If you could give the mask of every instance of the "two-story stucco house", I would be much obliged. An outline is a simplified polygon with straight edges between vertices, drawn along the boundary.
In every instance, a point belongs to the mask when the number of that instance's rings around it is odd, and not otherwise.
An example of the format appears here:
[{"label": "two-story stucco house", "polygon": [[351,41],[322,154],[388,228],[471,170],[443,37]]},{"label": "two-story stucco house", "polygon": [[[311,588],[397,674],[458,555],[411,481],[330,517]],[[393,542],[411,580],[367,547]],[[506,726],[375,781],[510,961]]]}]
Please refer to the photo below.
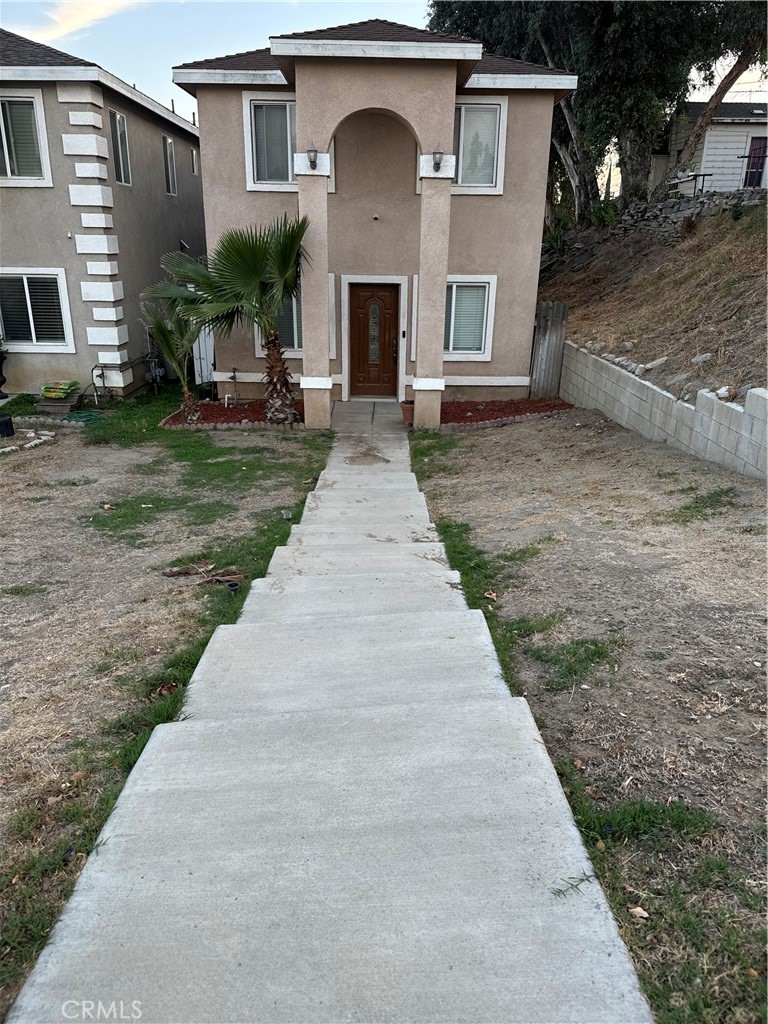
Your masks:
[{"label": "two-story stucco house", "polygon": [[165,252],[186,246],[194,256],[205,254],[198,128],[96,65],[0,29],[0,327],[9,356],[4,367],[7,391],[36,393],[44,380],[77,379],[84,389],[93,383],[123,396],[146,384],[146,334],[140,319],[139,297],[142,290],[162,277],[160,259]]},{"label": "two-story stucco house", "polygon": [[[284,311],[281,337],[302,390],[308,426],[329,426],[332,401],[359,397],[414,398],[416,426],[438,426],[442,396],[473,399],[526,396],[528,385],[553,104],[577,86],[571,74],[484,54],[480,43],[377,20],[272,38],[268,48],[176,66],[173,80],[198,98],[206,226],[210,246],[231,226],[266,222],[285,213],[309,217],[300,301]],[[235,368],[240,395],[258,395],[263,369],[259,339],[244,334],[217,345],[217,378],[223,391]]]}]

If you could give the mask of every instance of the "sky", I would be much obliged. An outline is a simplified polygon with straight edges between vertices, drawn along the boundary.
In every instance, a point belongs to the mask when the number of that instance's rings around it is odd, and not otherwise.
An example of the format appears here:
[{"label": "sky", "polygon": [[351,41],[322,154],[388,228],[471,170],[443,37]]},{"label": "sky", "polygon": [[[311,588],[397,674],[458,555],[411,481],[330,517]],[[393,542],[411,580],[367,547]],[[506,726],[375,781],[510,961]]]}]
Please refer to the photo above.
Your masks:
[{"label": "sky", "polygon": [[[427,0],[379,0],[367,3],[356,0],[282,0],[274,3],[263,0],[2,0],[1,19],[3,27],[96,63],[169,107],[173,99],[176,111],[189,119],[196,108],[195,100],[171,81],[171,67],[180,63],[260,48],[268,45],[269,36],[354,22],[377,17],[421,27],[426,27]],[[757,89],[764,93],[766,84],[739,82],[740,89]],[[690,99],[706,99],[710,90],[695,89]],[[731,98],[747,100],[758,97],[745,93]]]},{"label": "sky", "polygon": [[84,0],[3,0],[0,10],[2,27],[95,63],[168,106],[173,98],[177,112],[188,118],[196,108],[194,99],[171,81],[171,69],[175,64],[265,47],[270,36],[349,23],[377,17],[425,28],[427,0],[379,0],[373,3],[356,0],[284,0],[275,3],[256,0]]}]

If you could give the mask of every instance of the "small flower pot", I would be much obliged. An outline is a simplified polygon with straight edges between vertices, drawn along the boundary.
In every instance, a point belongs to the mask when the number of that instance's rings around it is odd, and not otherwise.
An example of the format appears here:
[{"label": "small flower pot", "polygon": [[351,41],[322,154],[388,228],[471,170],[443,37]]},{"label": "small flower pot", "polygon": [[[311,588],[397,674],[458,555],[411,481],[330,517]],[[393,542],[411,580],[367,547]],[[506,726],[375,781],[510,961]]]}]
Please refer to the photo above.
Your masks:
[{"label": "small flower pot", "polygon": [[407,425],[413,425],[414,419],[414,400],[408,400],[400,403],[403,417],[403,422]]}]

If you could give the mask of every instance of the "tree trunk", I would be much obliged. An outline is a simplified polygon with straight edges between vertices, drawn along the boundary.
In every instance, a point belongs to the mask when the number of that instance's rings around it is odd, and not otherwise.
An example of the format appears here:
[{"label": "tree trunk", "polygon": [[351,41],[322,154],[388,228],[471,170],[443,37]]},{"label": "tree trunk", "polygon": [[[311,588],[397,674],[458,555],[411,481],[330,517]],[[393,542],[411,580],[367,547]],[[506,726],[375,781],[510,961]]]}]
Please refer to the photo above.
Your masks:
[{"label": "tree trunk", "polygon": [[626,206],[634,202],[644,202],[648,200],[648,194],[651,160],[651,145],[650,140],[633,130],[629,130],[620,134],[618,141],[619,166],[621,173],[621,189],[622,205]]},{"label": "tree trunk", "polygon": [[556,225],[556,217],[554,201],[554,186],[551,167],[547,178],[546,189],[544,223],[544,230],[545,234],[550,234],[554,232]]},{"label": "tree trunk", "polygon": [[197,422],[200,418],[201,414],[197,397],[193,394],[187,385],[184,378],[182,378],[182,391],[183,397],[181,409],[181,417],[184,423],[192,423]]},{"label": "tree trunk", "polygon": [[[575,219],[577,224],[584,223],[588,218],[589,207],[596,200],[591,191],[588,176],[582,173],[582,169],[575,162],[569,146],[553,138],[553,143],[564,168],[574,194],[575,204]],[[595,187],[595,196],[597,193],[596,179],[593,172],[592,177]]]},{"label": "tree trunk", "polygon": [[[573,103],[570,97],[566,97],[559,101],[570,136],[572,152],[569,157],[573,170],[573,174],[564,160],[561,149],[566,148],[561,144],[556,146],[574,191],[577,223],[584,222],[587,218],[589,207],[594,203],[599,201],[599,191],[594,163],[590,159],[583,142]],[[542,33],[538,32],[538,40],[550,68],[557,68],[550,48]]]},{"label": "tree trunk", "polygon": [[268,422],[291,424],[298,420],[292,388],[291,375],[286,362],[277,332],[268,333],[263,345],[266,363],[264,380],[266,397],[266,415]]},{"label": "tree trunk", "polygon": [[692,159],[723,98],[742,74],[755,63],[765,43],[766,36],[764,32],[757,44],[744,50],[718,85],[693,127],[690,135],[673,166],[667,172],[663,180],[654,190],[651,197],[654,202],[666,198],[669,182],[680,168],[688,165]]}]

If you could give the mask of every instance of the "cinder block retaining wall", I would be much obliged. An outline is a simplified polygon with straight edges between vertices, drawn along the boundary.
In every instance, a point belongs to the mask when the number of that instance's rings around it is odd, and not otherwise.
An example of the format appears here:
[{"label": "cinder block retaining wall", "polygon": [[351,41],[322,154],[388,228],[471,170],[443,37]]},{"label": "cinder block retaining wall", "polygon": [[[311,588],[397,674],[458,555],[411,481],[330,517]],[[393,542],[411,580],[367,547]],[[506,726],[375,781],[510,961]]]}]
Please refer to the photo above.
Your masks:
[{"label": "cinder block retaining wall", "polygon": [[681,450],[753,477],[766,477],[766,448],[768,444],[768,389],[754,388],[747,393],[744,407],[719,400],[712,391],[698,391],[695,406],[675,399],[673,395],[568,341],[565,345],[560,395],[565,401],[581,407],[597,409],[614,421],[652,440],[663,441]]}]

